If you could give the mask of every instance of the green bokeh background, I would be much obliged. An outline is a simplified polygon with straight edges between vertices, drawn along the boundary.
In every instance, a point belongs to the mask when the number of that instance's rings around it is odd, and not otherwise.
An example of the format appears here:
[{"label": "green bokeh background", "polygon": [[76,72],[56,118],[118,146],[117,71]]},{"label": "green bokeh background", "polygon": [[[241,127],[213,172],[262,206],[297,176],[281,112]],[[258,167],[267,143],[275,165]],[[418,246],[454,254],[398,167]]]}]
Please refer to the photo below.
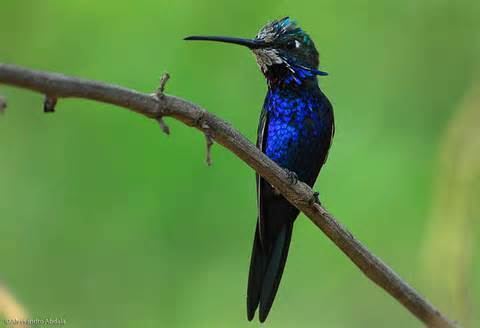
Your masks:
[{"label": "green bokeh background", "polygon": [[[360,240],[436,304],[442,304],[422,277],[421,250],[431,206],[441,141],[465,94],[475,80],[480,56],[480,4],[477,0],[399,1],[199,1],[14,1],[0,0],[0,61],[111,82],[146,92],[155,90],[160,74],[167,70],[172,76],[166,91],[198,103],[228,121],[253,141],[266,86],[249,51],[233,46],[183,42],[182,37],[191,34],[253,36],[266,21],[286,15],[293,17],[310,33],[320,51],[322,68],[331,74],[320,82],[335,107],[337,131],[330,157],[316,185],[323,202]],[[68,327],[257,327],[246,321],[245,304],[246,281],[256,214],[254,172],[221,146],[214,146],[212,168],[204,164],[204,136],[170,119],[171,137],[164,136],[155,122],[112,106],[77,100],[59,101],[56,114],[42,114],[42,96],[0,85],[0,93],[8,99],[9,109],[0,119],[0,278],[34,318],[55,317],[66,318]],[[281,287],[266,327],[421,327],[411,315],[365,277],[309,220],[302,216],[297,220],[289,258]],[[480,280],[474,279],[470,293],[475,300],[480,296]],[[455,317],[449,307],[441,309]]]}]

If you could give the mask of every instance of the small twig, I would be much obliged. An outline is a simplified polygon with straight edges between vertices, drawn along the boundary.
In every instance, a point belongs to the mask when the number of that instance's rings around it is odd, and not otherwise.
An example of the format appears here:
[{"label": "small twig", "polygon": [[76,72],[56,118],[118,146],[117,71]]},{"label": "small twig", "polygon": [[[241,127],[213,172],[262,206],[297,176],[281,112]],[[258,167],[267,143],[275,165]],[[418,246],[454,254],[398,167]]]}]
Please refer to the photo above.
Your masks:
[{"label": "small twig", "polygon": [[51,113],[55,111],[55,107],[57,103],[57,97],[48,95],[46,95],[44,101],[44,106],[43,106],[45,114],[46,113]]},{"label": "small twig", "polygon": [[208,166],[212,166],[211,149],[214,143],[214,134],[208,123],[206,121],[205,117],[207,113],[204,109],[200,110],[199,114],[195,119],[195,121],[194,125],[202,131],[205,137],[206,143],[206,163]]},{"label": "small twig", "polygon": [[209,167],[210,166],[212,165],[211,152],[212,145],[214,144],[213,137],[213,135],[209,128],[207,124],[204,124],[202,128],[204,132],[204,134],[206,141],[206,163]]},{"label": "small twig", "polygon": [[3,114],[4,113],[6,108],[7,108],[7,103],[5,98],[1,96],[0,97],[0,114]]},{"label": "small twig", "polygon": [[[170,78],[170,76],[166,71],[161,77],[160,79],[159,86],[154,94],[157,100],[159,101],[163,99],[165,95],[164,93],[166,84]],[[163,133],[167,135],[171,134],[170,133],[170,129],[168,125],[165,122],[163,118],[164,114],[161,114],[156,117],[156,119]]]},{"label": "small twig", "polygon": [[159,125],[163,133],[167,134],[165,135],[170,135],[170,129],[168,125],[165,122],[163,118],[163,116],[160,116],[156,118],[157,122]]},{"label": "small twig", "polygon": [[157,96],[160,100],[164,95],[164,93],[166,84],[170,78],[170,76],[168,72],[165,72],[161,77],[160,79],[159,86],[157,90]]}]

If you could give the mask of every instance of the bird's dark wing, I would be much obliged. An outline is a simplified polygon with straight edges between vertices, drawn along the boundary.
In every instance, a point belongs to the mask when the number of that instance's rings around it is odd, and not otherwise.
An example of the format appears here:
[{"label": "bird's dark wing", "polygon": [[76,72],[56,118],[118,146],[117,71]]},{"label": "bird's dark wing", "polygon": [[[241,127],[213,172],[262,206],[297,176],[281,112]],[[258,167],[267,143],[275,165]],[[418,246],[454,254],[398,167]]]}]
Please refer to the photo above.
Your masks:
[{"label": "bird's dark wing", "polygon": [[[333,108],[327,97],[321,92],[321,101],[318,105],[317,109],[321,116],[322,123],[324,122],[321,129],[318,131],[319,135],[316,139],[313,145],[306,148],[312,154],[304,154],[297,156],[297,162],[293,165],[298,167],[298,171],[296,171],[300,179],[311,187],[313,187],[321,169],[326,162],[334,135],[335,129]],[[303,161],[303,163],[299,163],[299,161]]]},{"label": "bird's dark wing", "polygon": [[[257,205],[257,222],[255,232],[248,280],[247,301],[247,314],[248,320],[252,320],[260,301],[260,295],[262,288],[262,283],[265,271],[266,261],[262,245],[262,221],[261,190],[264,183],[260,175],[256,173]],[[257,140],[256,145],[259,150],[263,152],[264,150],[264,135],[267,122],[268,113],[264,108],[261,112],[257,134]]]},{"label": "bird's dark wing", "polygon": [[[257,139],[256,146],[260,151],[264,152],[265,142],[266,140],[265,135],[267,124],[268,118],[268,114],[267,110],[263,109],[260,115],[259,124],[257,134]],[[262,194],[262,186],[265,182],[257,172],[256,174],[257,199],[258,226],[260,238],[261,239],[263,229],[262,225],[262,221],[263,213],[261,204],[262,202],[261,198]]]},{"label": "bird's dark wing", "polygon": [[[262,179],[258,173],[256,173],[257,205],[257,214],[258,214],[255,232],[248,280],[247,301],[247,314],[248,320],[252,320],[259,304],[261,288],[266,265],[261,239],[261,219],[262,215],[261,196],[261,187],[263,183]],[[263,152],[264,140],[264,135],[268,113],[264,108],[261,112],[257,134],[257,141],[256,145],[259,150]]]},{"label": "bird's dark wing", "polygon": [[[335,133],[335,123],[334,116],[333,107],[326,95],[322,93],[323,100],[321,105],[324,106],[323,111],[322,111],[326,117],[324,119],[325,122],[330,122],[330,126],[328,126],[325,132],[325,136],[322,137],[319,139],[323,141],[320,146],[321,147],[320,152],[323,157],[320,168],[324,165],[328,157],[329,152]],[[318,177],[318,172],[317,175]]]},{"label": "bird's dark wing", "polygon": [[[257,198],[258,216],[252,252],[247,293],[247,316],[249,320],[253,319],[256,310],[259,306],[259,318],[261,322],[265,320],[269,312],[278,289],[288,253],[293,225],[293,222],[299,211],[274,190],[272,186],[257,174]],[[268,120],[268,112],[263,109],[260,118],[257,141],[257,146],[263,153],[266,143]]]}]

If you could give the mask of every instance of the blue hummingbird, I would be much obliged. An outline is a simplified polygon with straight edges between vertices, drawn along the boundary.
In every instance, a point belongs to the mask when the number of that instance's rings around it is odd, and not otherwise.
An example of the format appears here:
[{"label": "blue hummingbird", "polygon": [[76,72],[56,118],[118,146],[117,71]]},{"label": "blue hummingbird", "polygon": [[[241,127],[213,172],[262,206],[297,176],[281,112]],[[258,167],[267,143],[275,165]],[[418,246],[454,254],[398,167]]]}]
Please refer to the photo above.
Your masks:
[{"label": "blue hummingbird", "polygon": [[[321,168],[326,160],[334,133],[334,119],[332,105],[319,87],[317,76],[328,75],[318,70],[319,62],[319,55],[311,38],[289,17],[270,22],[262,28],[254,39],[249,39],[215,36],[189,36],[185,40],[205,40],[236,44],[246,46],[254,53],[257,62],[267,81],[268,89],[261,114],[258,130],[257,147],[276,163],[287,171],[293,182],[299,179],[312,187],[315,182]],[[267,182],[257,174],[256,178],[258,215],[251,258],[247,292],[247,320],[252,320],[258,307],[260,323],[265,321],[271,308],[281,280],[289,249],[294,222],[300,211],[294,207]]]}]

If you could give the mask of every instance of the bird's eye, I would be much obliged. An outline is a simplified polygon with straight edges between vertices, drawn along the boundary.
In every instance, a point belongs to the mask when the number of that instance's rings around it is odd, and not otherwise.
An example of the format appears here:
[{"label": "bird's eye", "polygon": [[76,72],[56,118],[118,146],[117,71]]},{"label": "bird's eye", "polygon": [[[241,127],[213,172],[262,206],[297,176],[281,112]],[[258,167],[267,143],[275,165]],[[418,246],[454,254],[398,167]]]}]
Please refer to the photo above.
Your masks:
[{"label": "bird's eye", "polygon": [[296,40],[289,40],[286,45],[286,48],[289,49],[294,49],[299,47],[300,45],[300,43]]}]

